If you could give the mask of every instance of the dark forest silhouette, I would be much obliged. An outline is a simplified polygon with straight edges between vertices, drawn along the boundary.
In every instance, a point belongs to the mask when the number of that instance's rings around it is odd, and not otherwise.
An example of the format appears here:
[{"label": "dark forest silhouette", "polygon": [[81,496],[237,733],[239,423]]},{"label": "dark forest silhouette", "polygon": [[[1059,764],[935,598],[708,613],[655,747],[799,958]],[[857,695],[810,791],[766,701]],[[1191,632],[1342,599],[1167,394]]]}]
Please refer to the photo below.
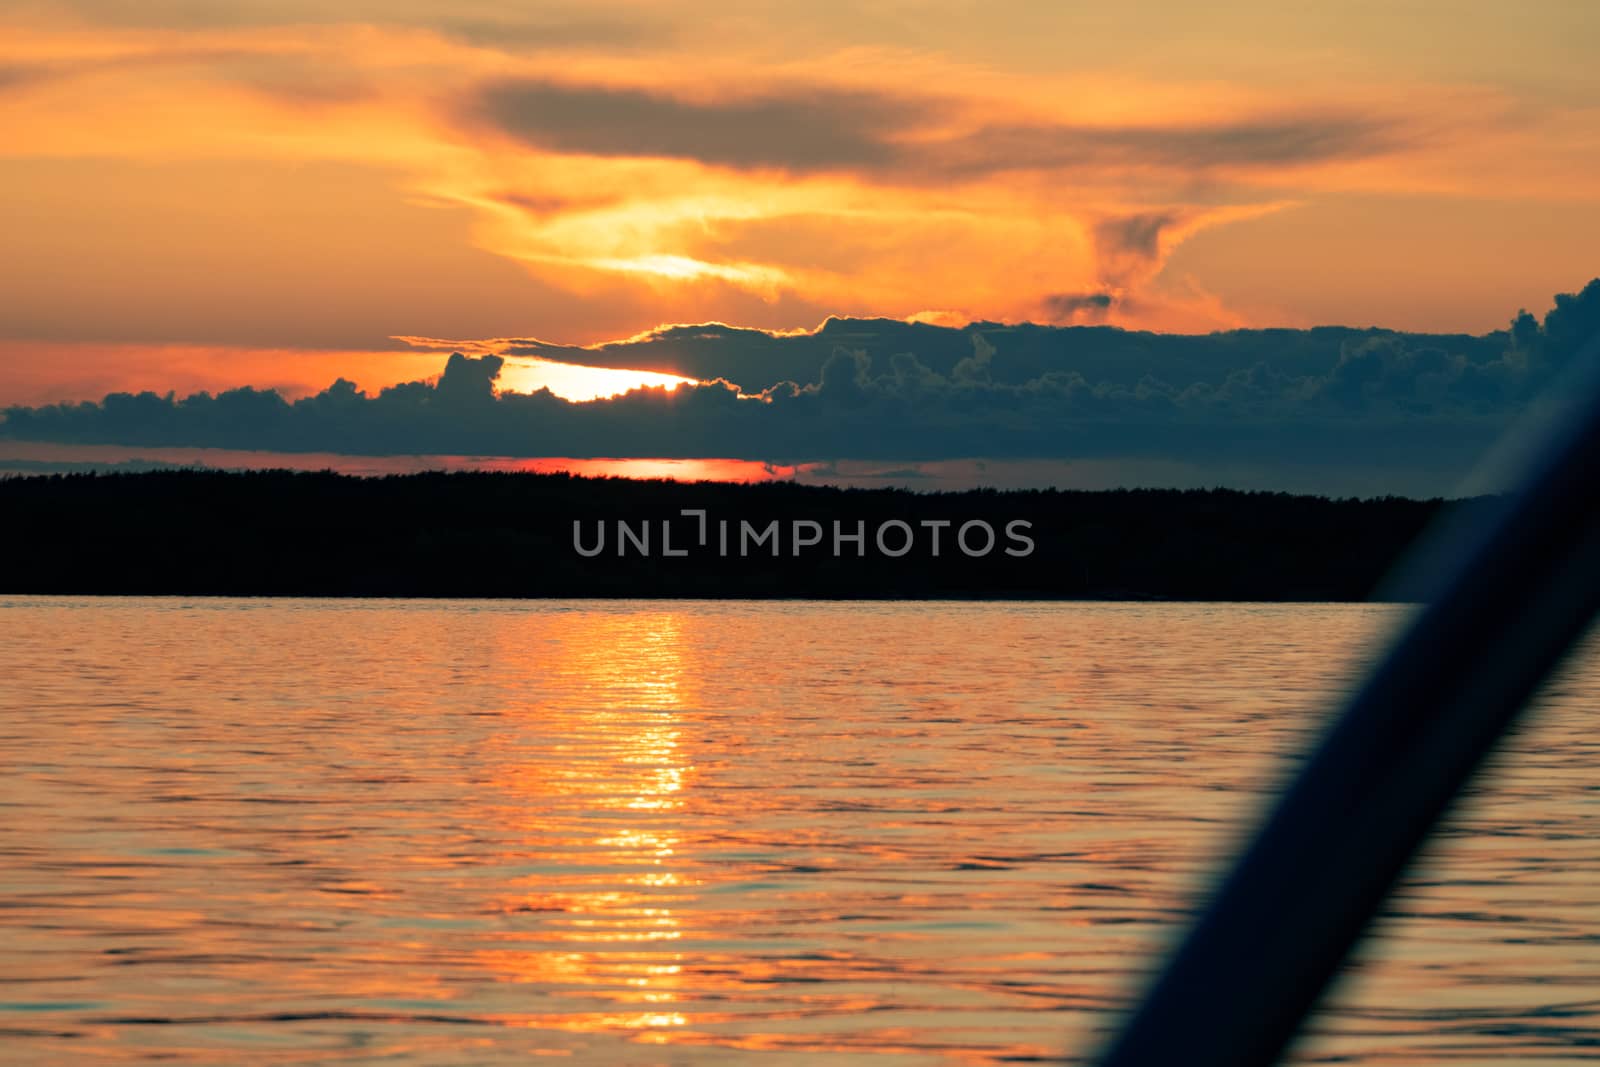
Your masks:
[{"label": "dark forest silhouette", "polygon": [[[1369,598],[1401,552],[1445,504],[1392,497],[1362,500],[1216,490],[998,491],[943,493],[829,488],[788,483],[739,484],[595,479],[557,474],[435,473],[369,478],[320,473],[181,470],[0,479],[0,593],[528,597],[1046,598],[1349,601]],[[711,524],[815,521],[826,532],[821,544],[793,554],[786,532],[780,557],[761,547],[746,557],[695,546],[681,509],[706,509]],[[872,531],[892,519],[919,530],[923,521],[986,521],[999,536],[997,549],[975,559],[955,550],[952,526],[936,559],[924,535],[905,556],[890,559],[877,549]],[[654,553],[617,552],[616,521],[655,530]],[[849,532],[862,522],[867,533],[861,556],[850,541],[839,558],[830,551],[833,521]],[[1021,519],[1035,547],[1027,557],[1005,555],[1007,524]],[[602,523],[609,537],[605,551],[588,559],[574,549],[574,521],[590,547]],[[663,555],[658,524],[666,520],[685,557]],[[1487,498],[1452,506],[1487,507]]]}]

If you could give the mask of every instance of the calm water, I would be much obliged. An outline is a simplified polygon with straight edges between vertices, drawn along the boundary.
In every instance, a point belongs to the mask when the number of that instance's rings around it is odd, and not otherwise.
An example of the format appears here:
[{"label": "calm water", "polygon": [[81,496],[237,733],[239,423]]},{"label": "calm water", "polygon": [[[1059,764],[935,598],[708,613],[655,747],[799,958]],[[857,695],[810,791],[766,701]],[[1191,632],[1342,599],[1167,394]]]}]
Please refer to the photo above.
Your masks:
[{"label": "calm water", "polygon": [[[1346,684],[1405,611],[1361,606],[364,602],[0,599],[0,1053],[5,1063],[504,1064],[547,1053],[587,1064],[989,1064],[1041,1058],[1092,1043],[1291,754],[1317,725],[1328,691]],[[1435,850],[1300,1057],[1369,1064],[1594,1061],[1600,1050],[1600,661],[1592,649],[1550,691],[1539,714]]]}]

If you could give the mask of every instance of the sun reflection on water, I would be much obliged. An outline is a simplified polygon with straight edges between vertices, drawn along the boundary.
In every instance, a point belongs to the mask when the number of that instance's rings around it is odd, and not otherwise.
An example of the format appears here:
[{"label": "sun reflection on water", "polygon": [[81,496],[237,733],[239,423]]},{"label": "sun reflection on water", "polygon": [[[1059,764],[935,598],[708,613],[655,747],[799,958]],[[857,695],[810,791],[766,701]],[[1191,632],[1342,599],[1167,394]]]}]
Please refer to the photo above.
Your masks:
[{"label": "sun reflection on water", "polygon": [[[680,908],[692,901],[697,882],[673,866],[682,839],[675,816],[684,811],[694,774],[676,716],[695,691],[693,667],[678,615],[670,612],[580,615],[562,637],[560,660],[552,668],[564,675],[560,690],[582,695],[571,703],[541,702],[526,711],[547,733],[561,739],[561,769],[553,776],[544,766],[521,774],[517,767],[500,784],[516,797],[546,848],[587,856],[598,869],[577,875],[540,875],[509,906],[549,917],[536,937],[545,945],[583,946],[580,952],[531,947],[514,958],[494,952],[493,963],[521,982],[558,983],[617,1004],[639,1004],[646,1010],[585,1012],[559,1022],[577,1029],[649,1030],[689,1025],[690,1015],[677,1009],[684,957],[670,947],[686,934]],[[549,812],[577,804],[579,817],[559,824],[570,832],[553,838]]]}]

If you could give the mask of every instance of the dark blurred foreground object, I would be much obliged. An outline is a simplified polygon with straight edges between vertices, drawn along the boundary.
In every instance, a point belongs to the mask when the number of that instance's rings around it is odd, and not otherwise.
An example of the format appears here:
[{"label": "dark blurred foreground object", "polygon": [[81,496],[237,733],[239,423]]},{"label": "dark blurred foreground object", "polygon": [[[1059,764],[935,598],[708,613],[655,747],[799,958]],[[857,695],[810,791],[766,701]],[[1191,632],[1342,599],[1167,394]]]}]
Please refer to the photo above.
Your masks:
[{"label": "dark blurred foreground object", "polygon": [[1416,568],[1431,572],[1429,602],[1321,741],[1099,1062],[1104,1067],[1256,1067],[1276,1062],[1432,829],[1549,672],[1584,632],[1600,605],[1600,345],[1591,341],[1564,397],[1573,409],[1559,419],[1502,512],[1470,531],[1447,530],[1424,541]]}]

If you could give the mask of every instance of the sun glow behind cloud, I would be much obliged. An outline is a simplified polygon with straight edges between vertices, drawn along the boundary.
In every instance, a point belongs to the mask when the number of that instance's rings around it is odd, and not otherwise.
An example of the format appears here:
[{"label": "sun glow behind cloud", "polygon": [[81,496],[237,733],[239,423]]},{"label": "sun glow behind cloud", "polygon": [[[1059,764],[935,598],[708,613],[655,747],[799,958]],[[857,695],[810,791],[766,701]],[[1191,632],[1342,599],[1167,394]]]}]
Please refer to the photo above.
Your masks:
[{"label": "sun glow behind cloud", "polygon": [[543,388],[564,399],[579,402],[620,395],[634,389],[649,387],[661,387],[670,391],[683,384],[693,383],[694,379],[668,374],[626,369],[594,367],[514,356],[507,358],[496,382],[501,392],[533,393]]}]

